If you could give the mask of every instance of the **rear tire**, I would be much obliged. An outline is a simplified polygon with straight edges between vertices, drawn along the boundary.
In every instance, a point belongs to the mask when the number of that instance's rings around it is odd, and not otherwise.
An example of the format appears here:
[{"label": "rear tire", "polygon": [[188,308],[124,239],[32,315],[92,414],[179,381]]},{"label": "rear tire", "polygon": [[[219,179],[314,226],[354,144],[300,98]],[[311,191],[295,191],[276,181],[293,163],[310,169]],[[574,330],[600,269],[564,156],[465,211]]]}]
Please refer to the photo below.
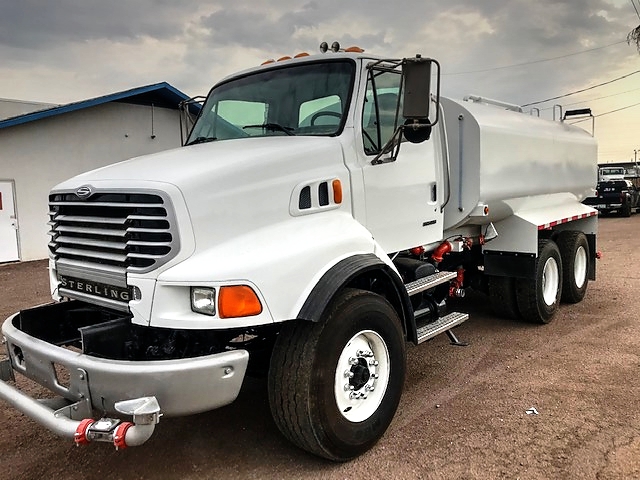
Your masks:
[{"label": "rear tire", "polygon": [[518,307],[523,319],[533,323],[540,323],[545,324],[550,322],[558,309],[562,291],[562,259],[557,245],[552,240],[540,240],[538,258],[536,262],[535,279],[516,279],[516,295]]},{"label": "rear tire", "polygon": [[562,301],[568,303],[577,303],[583,300],[587,290],[589,269],[589,246],[585,234],[581,232],[572,231],[561,233],[558,239],[558,246],[562,260],[563,274]]},{"label": "rear tire", "polygon": [[624,217],[630,217],[632,212],[632,210],[630,204],[626,203],[621,209],[621,215]]},{"label": "rear tire", "polygon": [[516,297],[515,280],[509,277],[491,276],[489,279],[489,296],[493,310],[500,317],[511,319],[516,319],[520,318]]},{"label": "rear tire", "polygon": [[387,300],[378,295],[362,290],[346,289],[329,306],[318,323],[299,320],[284,325],[277,339],[272,356],[268,382],[269,400],[274,421],[286,438],[299,447],[316,455],[335,461],[346,461],[363,453],[372,447],[386,431],[397,409],[404,384],[406,356],[403,330],[397,314]]}]

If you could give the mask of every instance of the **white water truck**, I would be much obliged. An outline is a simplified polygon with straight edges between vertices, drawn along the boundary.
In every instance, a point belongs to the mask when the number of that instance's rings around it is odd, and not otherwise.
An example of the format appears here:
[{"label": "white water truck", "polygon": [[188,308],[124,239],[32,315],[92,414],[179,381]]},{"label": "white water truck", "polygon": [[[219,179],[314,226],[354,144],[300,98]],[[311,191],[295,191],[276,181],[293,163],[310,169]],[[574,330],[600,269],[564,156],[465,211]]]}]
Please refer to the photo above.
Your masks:
[{"label": "white water truck", "polygon": [[[0,363],[0,398],[45,427],[80,444],[105,440],[122,449],[149,440],[160,417],[194,414],[227,405],[236,399],[246,375],[267,375],[269,404],[277,427],[297,446],[322,457],[341,462],[362,454],[382,437],[397,410],[405,379],[406,347],[446,333],[454,344],[460,344],[452,329],[468,319],[468,314],[449,310],[447,303],[470,288],[486,293],[497,314],[543,324],[551,321],[561,302],[580,302],[595,274],[597,211],[581,203],[596,183],[596,142],[589,133],[563,122],[549,121],[522,113],[519,107],[474,96],[461,101],[440,97],[440,67],[437,61],[419,56],[389,60],[334,45],[331,52],[280,59],[227,77],[212,88],[184,147],[126,161],[80,175],[55,187],[50,194],[50,280],[53,303],[20,311],[6,320],[1,328],[9,357]],[[12,381],[16,372],[50,389],[58,398],[41,402],[20,391]]]}]

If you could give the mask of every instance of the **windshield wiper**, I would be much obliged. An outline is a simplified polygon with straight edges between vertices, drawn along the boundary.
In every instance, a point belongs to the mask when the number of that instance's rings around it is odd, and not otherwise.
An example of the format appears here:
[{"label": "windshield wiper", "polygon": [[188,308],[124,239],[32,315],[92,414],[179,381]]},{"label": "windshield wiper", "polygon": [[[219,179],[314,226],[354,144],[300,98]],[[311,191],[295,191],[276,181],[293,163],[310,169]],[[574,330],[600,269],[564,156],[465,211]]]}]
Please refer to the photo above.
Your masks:
[{"label": "windshield wiper", "polygon": [[217,140],[217,138],[215,137],[207,137],[201,136],[196,138],[192,141],[186,144],[187,145],[193,145],[198,144],[211,142]]},{"label": "windshield wiper", "polygon": [[266,130],[276,131],[280,131],[285,133],[288,135],[292,136],[294,135],[293,131],[295,130],[291,127],[283,126],[279,124],[275,123],[263,123],[265,124],[248,125],[244,126],[242,130],[249,128],[262,128]]}]

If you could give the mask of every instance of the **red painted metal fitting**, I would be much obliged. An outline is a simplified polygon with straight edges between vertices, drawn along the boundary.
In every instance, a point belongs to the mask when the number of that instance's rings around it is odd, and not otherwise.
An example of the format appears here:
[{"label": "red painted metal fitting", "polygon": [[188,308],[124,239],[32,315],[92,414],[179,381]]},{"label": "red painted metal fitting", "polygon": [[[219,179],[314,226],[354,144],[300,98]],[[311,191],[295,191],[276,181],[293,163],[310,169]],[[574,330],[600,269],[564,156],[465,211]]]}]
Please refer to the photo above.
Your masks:
[{"label": "red painted metal fitting", "polygon": [[123,449],[127,448],[126,440],[125,439],[128,429],[134,426],[134,424],[130,422],[124,422],[118,425],[114,433],[114,437],[113,442],[116,450]]},{"label": "red painted metal fitting", "polygon": [[444,255],[451,252],[452,248],[452,244],[446,240],[434,250],[431,257],[434,261],[438,263],[442,262]]},{"label": "red painted metal fitting", "polygon": [[597,259],[601,259],[602,257],[603,256],[601,251],[597,251],[595,257]]},{"label": "red painted metal fitting", "polygon": [[420,246],[416,247],[414,247],[410,249],[410,253],[415,256],[421,256],[425,251],[424,247]]},{"label": "red painted metal fitting", "polygon": [[81,421],[76,430],[74,434],[74,441],[77,446],[82,445],[86,445],[90,443],[90,441],[87,437],[86,433],[90,427],[96,420],[89,418]]},{"label": "red painted metal fitting", "polygon": [[453,298],[459,296],[458,292],[462,290],[464,282],[464,268],[458,268],[456,273],[457,273],[456,279],[451,281],[449,289],[449,296]]}]

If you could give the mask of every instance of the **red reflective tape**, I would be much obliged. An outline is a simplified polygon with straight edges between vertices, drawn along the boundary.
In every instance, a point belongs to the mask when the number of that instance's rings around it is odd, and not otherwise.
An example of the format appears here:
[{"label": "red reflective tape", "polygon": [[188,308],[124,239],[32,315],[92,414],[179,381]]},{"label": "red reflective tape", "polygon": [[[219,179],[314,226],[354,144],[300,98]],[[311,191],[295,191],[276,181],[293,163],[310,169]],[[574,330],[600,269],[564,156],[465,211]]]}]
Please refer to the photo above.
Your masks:
[{"label": "red reflective tape", "polygon": [[544,224],[538,226],[538,230],[542,230],[549,229],[560,224],[563,224],[597,215],[598,211],[594,212],[591,212],[583,214],[575,215],[571,217],[562,218],[562,219],[548,223]]}]

